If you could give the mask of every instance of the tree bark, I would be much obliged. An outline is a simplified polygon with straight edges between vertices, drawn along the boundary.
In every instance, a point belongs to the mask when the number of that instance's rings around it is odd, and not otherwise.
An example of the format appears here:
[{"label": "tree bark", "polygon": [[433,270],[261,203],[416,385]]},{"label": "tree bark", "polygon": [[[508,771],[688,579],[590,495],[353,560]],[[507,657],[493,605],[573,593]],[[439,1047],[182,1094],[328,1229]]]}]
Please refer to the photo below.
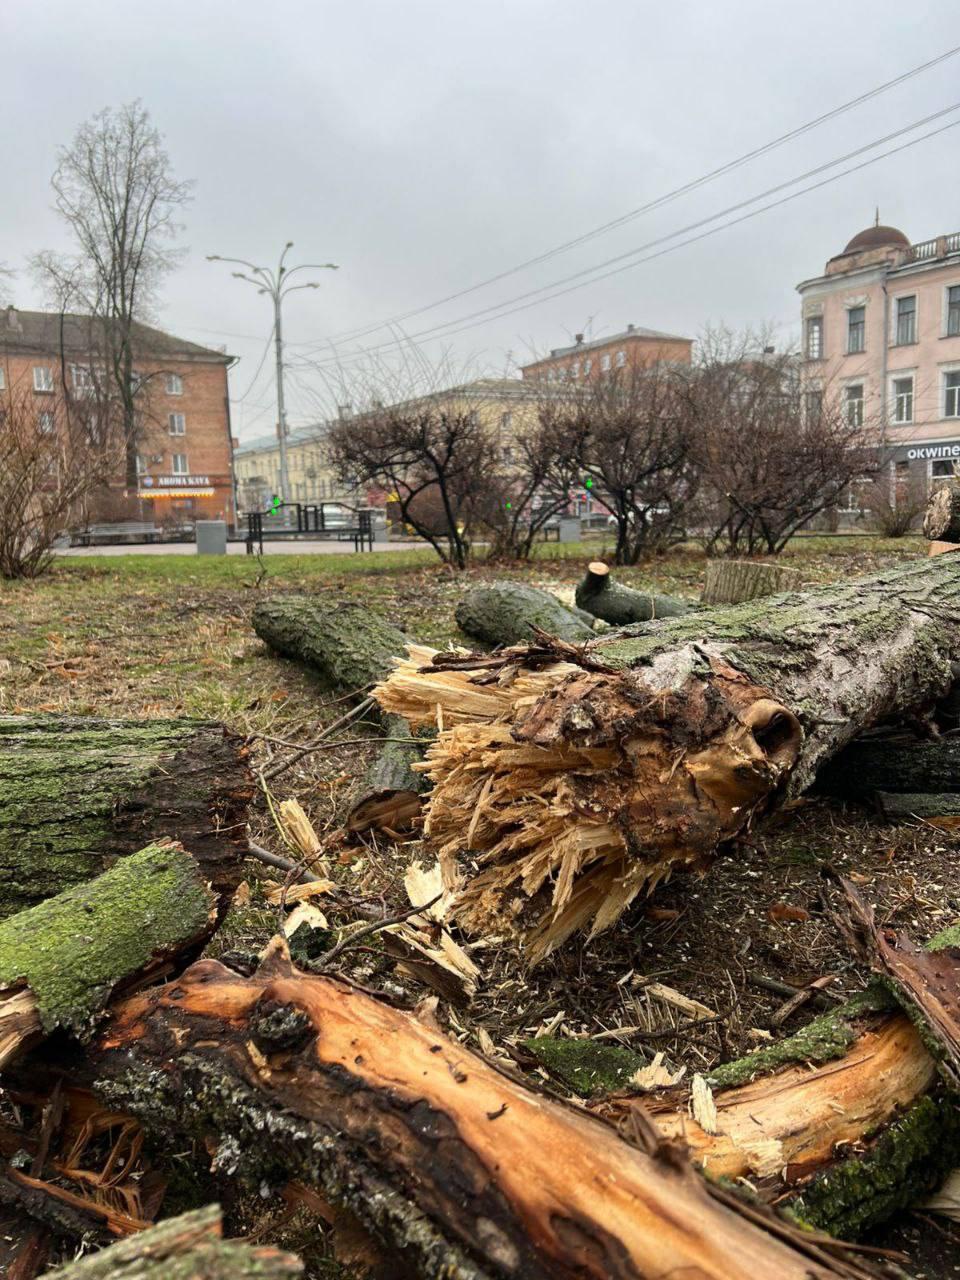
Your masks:
[{"label": "tree bark", "polygon": [[[391,623],[355,601],[330,604],[305,596],[277,596],[257,604],[251,620],[258,636],[276,653],[302,663],[319,674],[331,691],[363,696],[370,687],[386,677],[407,643],[405,635]],[[407,830],[420,815],[420,796],[426,780],[410,767],[422,758],[422,746],[416,743],[403,722],[386,715],[380,719],[386,738],[409,737],[411,746],[386,742],[360,781],[354,795],[346,824],[349,830],[360,831],[370,827]]]},{"label": "tree bark", "polygon": [[333,979],[301,974],[291,968],[283,946],[275,944],[257,974],[246,979],[209,960],[197,963],[176,983],[134,996],[119,1007],[90,1059],[102,1091],[166,1135],[175,1131],[215,1144],[214,1167],[271,1186],[292,1176],[348,1210],[424,1277],[465,1280],[523,1276],[525,1280],[634,1280],[641,1275],[696,1274],[706,1280],[733,1280],[761,1274],[767,1280],[810,1280],[865,1274],[847,1255],[832,1256],[822,1238],[793,1228],[699,1179],[676,1144],[662,1142],[649,1126],[637,1128],[638,1146],[627,1145],[602,1121],[534,1092],[423,1023]]},{"label": "tree bark", "polygon": [[960,543],[960,485],[954,482],[938,487],[931,495],[923,521],[923,532],[925,537],[932,542]]},{"label": "tree bark", "polygon": [[955,818],[960,816],[960,795],[953,793],[894,793],[879,791],[873,796],[880,815],[888,822],[896,823],[919,819],[926,820],[945,818]]},{"label": "tree bark", "polygon": [[589,564],[585,575],[576,588],[576,603],[582,609],[616,627],[645,622],[655,619],[683,616],[693,611],[694,606],[675,597],[647,594],[613,581],[608,567],[604,562],[594,561]]},{"label": "tree bark", "polygon": [[418,723],[445,722],[426,760],[434,786],[425,819],[425,834],[448,870],[467,849],[481,866],[459,897],[456,913],[464,928],[483,932],[512,927],[522,936],[535,963],[579,927],[607,928],[642,890],[648,891],[677,867],[700,865],[756,817],[808,787],[820,766],[868,726],[935,701],[954,683],[952,665],[960,655],[960,557],[943,556],[783,599],[774,611],[758,601],[600,636],[583,650],[557,643],[520,647],[498,659],[512,679],[498,684],[492,658],[477,661],[439,654],[425,674],[422,657],[400,666],[376,694],[384,708]]},{"label": "tree bark", "polygon": [[837,798],[871,801],[878,792],[899,793],[960,793],[960,738],[946,737],[924,741],[905,735],[857,739],[824,766],[817,775],[817,790]]},{"label": "tree bark", "polygon": [[94,881],[70,889],[0,923],[0,1069],[5,1067],[40,1038],[60,1028],[85,1038],[112,996],[139,981],[156,980],[170,970],[170,961],[191,951],[194,956],[216,927],[218,903],[199,864],[178,843],[155,844],[121,860]]},{"label": "tree bark", "polygon": [[701,598],[702,603],[709,606],[736,604],[785,591],[800,589],[801,573],[785,566],[752,561],[717,559],[707,561],[705,583]]},{"label": "tree bark", "polygon": [[593,627],[580,612],[569,608],[550,593],[524,584],[510,581],[499,581],[471,588],[457,606],[455,613],[457,624],[468,637],[490,646],[509,645],[533,639],[535,627],[569,642],[582,642],[594,637]]},{"label": "tree bark", "polygon": [[0,918],[23,910],[65,889],[93,878],[120,858],[156,840],[174,836],[184,843],[220,894],[232,892],[240,878],[240,860],[246,848],[246,811],[253,790],[244,745],[217,723],[183,720],[122,721],[48,715],[0,716]]},{"label": "tree bark", "polygon": [[223,1240],[220,1209],[213,1205],[168,1219],[151,1228],[47,1273],[43,1280],[232,1280],[236,1277],[248,1277],[252,1280],[280,1280],[301,1275],[304,1267],[295,1256],[268,1246],[252,1246],[240,1240]]}]

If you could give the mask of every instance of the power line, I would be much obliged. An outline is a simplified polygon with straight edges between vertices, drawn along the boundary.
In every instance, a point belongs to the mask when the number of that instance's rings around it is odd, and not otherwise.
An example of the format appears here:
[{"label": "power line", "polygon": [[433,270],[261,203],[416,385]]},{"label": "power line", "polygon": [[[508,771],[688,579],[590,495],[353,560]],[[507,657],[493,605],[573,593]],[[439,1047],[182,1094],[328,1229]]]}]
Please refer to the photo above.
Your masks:
[{"label": "power line", "polygon": [[[678,187],[601,225],[475,284],[450,294],[436,301],[392,317],[373,325],[346,330],[331,336],[327,341],[355,339],[407,320],[486,287],[579,246],[649,212],[664,206],[710,182],[735,170],[885,92],[900,85],[960,53],[958,45],[769,141]],[[315,349],[324,344],[315,344]]]},{"label": "power line", "polygon": [[236,398],[231,397],[232,402],[239,405],[245,401],[252,391],[263,368],[272,342],[274,338],[275,326],[272,325],[270,332],[265,343],[261,357],[256,370],[244,393],[240,396]]},{"label": "power line", "polygon": [[341,360],[307,361],[301,356],[302,363],[317,369],[352,363],[404,343],[435,336],[449,337],[492,320],[496,320],[563,295],[669,253],[783,204],[898,153],[956,126],[960,121],[955,121],[870,158],[858,164],[743,215],[642,258],[638,255],[744,208],[764,198],[835,166],[960,108],[959,102],[916,122],[716,213],[615,257],[538,288],[486,308],[346,356]]}]

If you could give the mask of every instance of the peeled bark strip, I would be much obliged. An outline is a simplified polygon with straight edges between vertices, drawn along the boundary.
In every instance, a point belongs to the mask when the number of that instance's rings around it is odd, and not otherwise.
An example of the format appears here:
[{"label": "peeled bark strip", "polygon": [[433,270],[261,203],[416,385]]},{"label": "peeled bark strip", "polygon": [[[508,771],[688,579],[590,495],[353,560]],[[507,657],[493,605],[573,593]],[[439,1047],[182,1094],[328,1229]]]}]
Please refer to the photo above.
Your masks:
[{"label": "peeled bark strip", "polygon": [[248,1277],[252,1280],[279,1280],[302,1275],[303,1264],[293,1255],[268,1246],[252,1246],[240,1240],[223,1240],[219,1206],[213,1205],[166,1220],[150,1229],[45,1274],[44,1280],[206,1280],[231,1280],[235,1277]]},{"label": "peeled bark strip", "polygon": [[246,810],[253,790],[242,741],[217,723],[185,720],[110,720],[37,714],[26,716],[0,716],[0,918],[29,907],[65,889],[97,876],[117,860],[154,841],[175,836],[187,846],[219,893],[230,893],[240,880],[240,860],[246,848]]},{"label": "peeled bark strip", "polygon": [[[261,640],[277,653],[300,662],[318,673],[335,692],[361,695],[387,675],[396,656],[404,651],[407,641],[403,633],[390,622],[356,602],[344,601],[332,605],[318,598],[291,595],[274,597],[258,604],[252,614],[252,626]],[[389,717],[382,717],[384,737],[410,737],[410,747],[386,742],[358,785],[347,821],[348,830],[361,831],[372,827],[403,830],[419,817],[424,778],[410,767],[422,757],[422,747],[414,741],[405,726]]]},{"label": "peeled bark strip", "polygon": [[693,611],[694,605],[674,597],[644,593],[611,580],[609,567],[602,561],[594,561],[589,564],[585,575],[576,588],[576,603],[582,609],[616,627],[658,619],[683,616]]},{"label": "peeled bark strip", "polygon": [[421,649],[375,691],[383,708],[421,724],[442,715],[444,727],[425,762],[434,785],[424,829],[448,869],[465,851],[481,865],[461,896],[455,913],[463,926],[479,933],[514,927],[523,937],[535,962],[580,927],[607,928],[641,891],[650,890],[677,866],[701,864],[763,812],[807,788],[820,766],[869,725],[934,701],[954,683],[952,664],[960,655],[960,558],[947,556],[915,562],[871,577],[782,598],[774,610],[761,601],[619,631],[585,647],[542,643],[499,654],[500,672],[484,659],[471,676],[468,660],[440,654],[425,671]]},{"label": "peeled bark strip", "polygon": [[701,597],[702,603],[709,606],[735,604],[782,592],[800,589],[802,575],[796,570],[777,564],[749,561],[715,559],[707,562],[704,588]]},{"label": "peeled bark strip", "polygon": [[622,1142],[611,1127],[583,1112],[533,1092],[427,1025],[341,982],[292,970],[283,947],[275,946],[255,976],[246,979],[209,960],[194,965],[177,983],[132,997],[119,1008],[91,1057],[101,1092],[167,1134],[173,1129],[216,1143],[215,1167],[270,1186],[292,1177],[346,1208],[426,1278],[465,1280],[511,1277],[527,1280],[637,1280],[638,1276],[690,1274],[709,1280],[809,1280],[870,1274],[846,1255],[832,1256],[822,1239],[748,1207],[701,1181],[678,1148],[638,1128],[642,1149]]},{"label": "peeled bark strip", "polygon": [[[489,646],[509,645],[531,640],[537,628],[566,641],[575,642],[593,639],[593,627],[581,614],[565,605],[550,593],[524,584],[510,581],[499,581],[472,588],[457,605],[455,613],[457,624],[466,635]],[[403,650],[396,650],[393,656],[397,656]]]},{"label": "peeled bark strip", "polygon": [[113,868],[87,884],[76,887],[0,923],[0,1069],[40,1038],[60,1027],[80,1036],[88,1036],[109,999],[120,989],[162,976],[175,956],[198,949],[213,932],[217,918],[217,900],[196,860],[177,843],[155,844],[117,862]]},{"label": "peeled bark strip", "polygon": [[960,485],[953,483],[937,487],[931,496],[924,516],[923,527],[924,537],[933,542],[941,541],[954,544],[960,542]]}]

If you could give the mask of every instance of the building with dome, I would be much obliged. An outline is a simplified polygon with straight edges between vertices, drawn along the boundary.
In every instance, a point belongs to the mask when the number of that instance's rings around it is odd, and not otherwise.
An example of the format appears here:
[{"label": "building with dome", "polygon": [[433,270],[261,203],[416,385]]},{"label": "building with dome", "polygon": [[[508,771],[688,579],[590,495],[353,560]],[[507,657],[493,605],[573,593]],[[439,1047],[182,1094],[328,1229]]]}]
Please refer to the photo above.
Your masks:
[{"label": "building with dome", "polygon": [[897,480],[933,483],[960,474],[960,231],[913,244],[900,229],[880,224],[878,215],[875,224],[856,234],[840,253],[828,259],[822,275],[801,282],[805,385],[812,408],[824,395],[839,396],[852,422],[861,423],[883,446],[895,493]]}]

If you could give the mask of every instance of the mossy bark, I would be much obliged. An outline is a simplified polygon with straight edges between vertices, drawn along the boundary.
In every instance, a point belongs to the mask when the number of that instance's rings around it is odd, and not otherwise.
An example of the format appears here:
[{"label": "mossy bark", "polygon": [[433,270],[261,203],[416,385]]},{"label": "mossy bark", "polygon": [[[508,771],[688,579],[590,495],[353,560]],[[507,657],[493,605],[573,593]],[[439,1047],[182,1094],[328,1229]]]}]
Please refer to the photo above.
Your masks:
[{"label": "mossy bark", "polygon": [[216,926],[217,900],[196,860],[177,843],[155,844],[117,862],[109,871],[84,885],[74,887],[0,923],[0,1065],[5,1065],[32,1040],[61,1028],[83,1038],[89,1035],[111,996],[138,981],[162,975],[173,957],[194,957]]},{"label": "mossy bark", "polygon": [[216,1205],[165,1220],[156,1226],[47,1273],[45,1280],[231,1280],[235,1277],[250,1280],[279,1280],[302,1275],[302,1263],[292,1255],[269,1246],[254,1246],[240,1240],[222,1240],[221,1235],[221,1214]]},{"label": "mossy bark", "polygon": [[550,593],[521,583],[505,581],[472,587],[457,605],[455,613],[458,626],[470,638],[490,646],[509,645],[534,639],[534,626],[564,641],[581,642],[594,637],[593,627],[581,614],[565,605]]},{"label": "mossy bark", "polygon": [[184,720],[125,721],[37,714],[26,716],[0,716],[0,919],[100,874],[119,858],[162,838],[177,838],[188,848],[217,890],[227,894],[239,883],[241,858],[246,848],[246,810],[253,791],[243,744],[217,723]]},{"label": "mossy bark", "polygon": [[576,604],[589,614],[617,627],[659,619],[686,616],[696,607],[676,597],[641,592],[616,582],[610,577],[608,567],[603,562],[592,562],[576,589]]}]

